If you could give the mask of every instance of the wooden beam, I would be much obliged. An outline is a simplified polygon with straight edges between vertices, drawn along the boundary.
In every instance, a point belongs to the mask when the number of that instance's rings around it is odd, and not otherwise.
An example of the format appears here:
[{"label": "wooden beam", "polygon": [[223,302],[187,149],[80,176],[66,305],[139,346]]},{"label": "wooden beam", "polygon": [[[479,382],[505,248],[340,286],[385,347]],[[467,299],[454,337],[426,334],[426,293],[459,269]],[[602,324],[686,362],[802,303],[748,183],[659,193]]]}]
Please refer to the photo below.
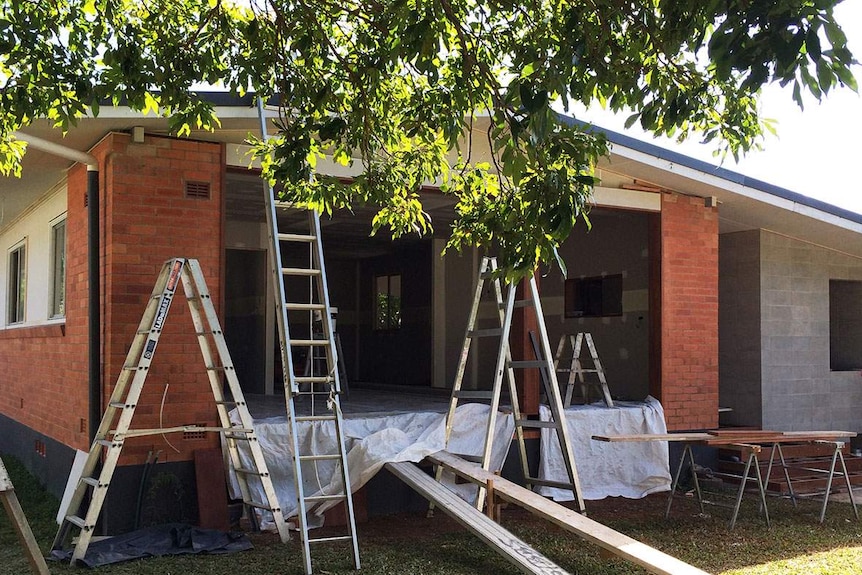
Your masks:
[{"label": "wooden beam", "polygon": [[0,497],[18,537],[19,541],[24,549],[32,572],[37,575],[49,575],[49,571],[46,563],[15,493],[13,486],[1,458],[0,461]]},{"label": "wooden beam", "polygon": [[681,441],[685,442],[704,441],[714,439],[714,436],[707,433],[694,432],[690,433],[643,434],[615,435],[593,435],[591,439],[606,442],[636,442],[659,441]]},{"label": "wooden beam", "polygon": [[658,575],[708,575],[705,571],[699,569],[588,518],[572,510],[553,502],[525,488],[494,475],[445,451],[439,451],[427,457],[428,460],[480,485],[485,485],[490,480],[494,480],[495,496],[520,506],[533,513],[624,559],[641,566],[651,573]]},{"label": "wooden beam", "polygon": [[493,521],[412,463],[408,462],[393,462],[385,465],[388,470],[477,536],[501,555],[525,573],[533,575],[568,575],[567,572],[539,553],[526,543]]}]

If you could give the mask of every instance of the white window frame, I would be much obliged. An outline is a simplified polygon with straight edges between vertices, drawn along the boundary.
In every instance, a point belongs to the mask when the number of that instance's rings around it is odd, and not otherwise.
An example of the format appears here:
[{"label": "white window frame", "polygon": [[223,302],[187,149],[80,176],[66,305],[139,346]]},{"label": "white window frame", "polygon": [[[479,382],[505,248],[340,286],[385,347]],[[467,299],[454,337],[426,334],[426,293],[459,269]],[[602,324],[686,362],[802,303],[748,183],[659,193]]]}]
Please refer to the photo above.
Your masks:
[{"label": "white window frame", "polygon": [[[13,325],[23,323],[26,319],[26,299],[27,291],[26,287],[27,277],[27,242],[25,238],[11,247],[7,253],[7,269],[8,273],[7,288],[7,300],[6,313],[7,325]],[[13,263],[17,265],[13,271]]]},{"label": "white window frame", "polygon": [[[67,234],[66,217],[62,216],[51,222],[50,243],[50,264],[49,275],[50,287],[48,315],[49,319],[60,319],[65,317],[66,289],[67,241]],[[63,242],[61,260],[58,261],[57,231],[61,226],[63,230]],[[61,294],[58,302],[58,290]],[[58,270],[58,263],[61,268]]]}]

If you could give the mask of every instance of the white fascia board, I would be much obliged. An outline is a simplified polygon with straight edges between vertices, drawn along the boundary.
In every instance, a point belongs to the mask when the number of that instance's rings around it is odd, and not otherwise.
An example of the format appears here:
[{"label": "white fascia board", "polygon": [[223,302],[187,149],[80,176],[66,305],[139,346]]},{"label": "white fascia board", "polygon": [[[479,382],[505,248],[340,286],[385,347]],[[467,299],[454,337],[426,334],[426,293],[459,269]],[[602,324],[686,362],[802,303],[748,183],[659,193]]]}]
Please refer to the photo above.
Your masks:
[{"label": "white fascia board", "polygon": [[651,192],[623,189],[619,188],[595,187],[592,194],[591,203],[598,207],[618,208],[642,211],[657,212],[661,212],[661,194],[657,192]]},{"label": "white fascia board", "polygon": [[611,154],[655,168],[669,172],[722,190],[778,208],[818,220],[831,225],[856,232],[862,233],[862,225],[833,214],[784,198],[698,170],[627,147],[617,144],[611,144]]}]

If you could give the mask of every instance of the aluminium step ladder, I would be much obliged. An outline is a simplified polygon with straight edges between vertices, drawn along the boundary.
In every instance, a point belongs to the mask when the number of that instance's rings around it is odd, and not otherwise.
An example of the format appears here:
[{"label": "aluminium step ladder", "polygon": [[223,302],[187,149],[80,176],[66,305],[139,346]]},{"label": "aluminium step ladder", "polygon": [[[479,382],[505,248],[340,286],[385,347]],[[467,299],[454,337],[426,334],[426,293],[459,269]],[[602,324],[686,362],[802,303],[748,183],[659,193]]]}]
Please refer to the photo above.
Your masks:
[{"label": "aluminium step ladder", "polygon": [[[266,182],[264,188],[269,242],[268,247],[273,282],[285,398],[292,453],[297,505],[296,523],[301,538],[306,575],[312,574],[311,544],[338,541],[350,541],[354,568],[360,570],[360,560],[340,401],[341,383],[324,262],[319,213],[278,201],[273,187]],[[308,514],[339,503],[345,504],[347,534],[314,538],[309,535]],[[321,423],[334,425],[336,450],[319,454],[299,439],[299,424],[313,425]],[[317,476],[321,475],[319,465],[335,463],[336,488],[307,496],[302,465],[311,466]],[[278,210],[306,213],[308,228],[307,233],[280,233],[278,227]],[[312,358],[310,374],[297,369],[293,356],[297,349]],[[263,138],[267,138],[266,121],[262,99],[257,100]],[[316,357],[325,357],[324,369],[314,369]],[[304,247],[308,247],[307,258],[297,257]],[[302,301],[288,299],[288,293],[293,297],[303,297]],[[319,329],[315,329],[315,313],[319,318]],[[291,265],[285,265],[283,254],[291,260]],[[291,328],[296,328],[297,335],[291,335]],[[300,327],[308,332],[302,336]]]},{"label": "aluminium step ladder", "polygon": [[[83,470],[52,546],[53,550],[63,550],[75,527],[80,530],[72,555],[72,563],[84,558],[92,537],[126,439],[172,432],[218,432],[224,438],[231,464],[236,472],[244,503],[248,506],[270,510],[282,541],[287,542],[289,535],[253,425],[199,262],[193,259],[176,258],[165,262],[154,287],[84,465]],[[131,424],[175,294],[181,283],[188,304],[218,415],[220,427],[186,426],[152,429],[131,429]],[[260,482],[266,502],[253,501],[249,481],[253,478]],[[251,464],[241,462],[238,443],[246,443],[251,453]],[[235,407],[240,421],[239,427],[232,425],[228,408]],[[224,391],[226,382],[228,395]]]},{"label": "aluminium step ladder", "polygon": [[[447,449],[453,427],[456,409],[461,400],[476,400],[491,401],[482,456],[458,455],[464,459],[480,464],[485,471],[490,471],[493,437],[501,397],[504,374],[507,380],[524,479],[529,486],[548,486],[572,491],[580,513],[585,511],[583,499],[559,388],[552,362],[547,333],[535,278],[531,276],[526,282],[531,298],[516,301],[516,284],[510,284],[504,301],[495,258],[483,257],[462,349],[457,368],[445,424],[445,440]],[[560,444],[569,482],[549,481],[530,475],[524,439],[524,429],[537,429],[548,428],[554,431]],[[492,389],[487,391],[462,390],[464,374],[472,344],[485,337],[499,338],[499,342]],[[551,415],[549,421],[529,419],[522,414],[519,406],[514,369],[540,369],[548,376],[542,378]],[[539,341],[542,353],[539,358],[532,360],[513,360],[510,353],[509,338],[515,307],[533,309],[539,330]],[[487,280],[492,283],[497,322],[493,328],[477,329],[477,319]],[[487,491],[480,486],[476,501],[476,508],[482,511]],[[442,468],[438,466],[436,477],[441,480]]]},{"label": "aluminium step ladder", "polygon": [[[609,390],[603,365],[599,357],[591,334],[587,332],[580,332],[575,335],[571,334],[565,334],[561,336],[555,357],[554,368],[558,373],[568,373],[564,405],[567,409],[571,404],[576,379],[579,383],[584,402],[589,403],[589,387],[594,386],[599,390],[607,407],[615,407]],[[589,351],[589,356],[592,363],[592,368],[585,367],[581,357],[582,348],[585,341]],[[567,343],[571,346],[572,352],[569,368],[560,368],[560,363],[564,358]],[[589,380],[584,376],[593,374],[597,375],[598,381]]]}]

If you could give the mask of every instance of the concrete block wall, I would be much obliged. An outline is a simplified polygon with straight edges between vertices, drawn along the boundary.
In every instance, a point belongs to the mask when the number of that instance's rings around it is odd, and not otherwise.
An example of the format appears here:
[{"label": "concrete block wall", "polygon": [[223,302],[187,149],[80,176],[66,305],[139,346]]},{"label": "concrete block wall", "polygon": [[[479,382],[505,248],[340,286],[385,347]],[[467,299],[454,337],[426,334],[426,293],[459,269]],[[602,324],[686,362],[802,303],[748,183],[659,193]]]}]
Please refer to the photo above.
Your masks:
[{"label": "concrete block wall", "polygon": [[722,416],[722,424],[760,427],[762,423],[761,338],[761,276],[760,229],[720,235],[719,268],[719,356],[720,378],[720,404],[733,410]]},{"label": "concrete block wall", "polygon": [[862,379],[858,371],[830,371],[829,284],[830,279],[862,281],[862,260],[848,255],[767,231],[761,231],[761,260],[762,292],[760,302],[762,313],[762,427],[792,430],[839,429],[862,431],[862,420],[858,417],[862,406]]},{"label": "concrete block wall", "polygon": [[703,198],[663,192],[660,229],[661,269],[661,333],[659,401],[663,404],[668,430],[709,428],[716,427],[718,420],[718,209],[705,207]]}]

